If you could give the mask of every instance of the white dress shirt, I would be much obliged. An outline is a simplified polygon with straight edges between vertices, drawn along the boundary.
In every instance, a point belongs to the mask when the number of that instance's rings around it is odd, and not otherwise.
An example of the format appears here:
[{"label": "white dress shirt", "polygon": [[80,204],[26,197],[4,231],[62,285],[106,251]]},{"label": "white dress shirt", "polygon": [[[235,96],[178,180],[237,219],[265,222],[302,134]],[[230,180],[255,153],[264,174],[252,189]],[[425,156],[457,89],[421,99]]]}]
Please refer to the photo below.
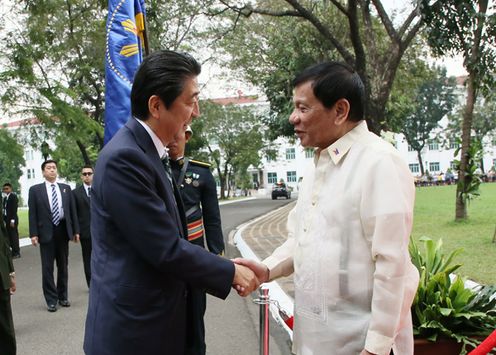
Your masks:
[{"label": "white dress shirt", "polygon": [[159,137],[153,131],[145,122],[139,119],[135,118],[137,122],[139,122],[144,128],[147,132],[151,138],[155,147],[156,147],[158,155],[159,155],[160,159],[162,159],[167,156],[167,151]]},{"label": "white dress shirt", "polygon": [[395,354],[413,355],[413,339],[410,309],[418,284],[418,272],[411,262],[408,247],[413,218],[413,211],[415,190],[412,176],[408,168],[393,146],[369,131],[364,120],[352,130],[326,149],[316,152],[315,158],[303,179],[297,204],[288,217],[288,240],[263,262],[269,267],[272,279],[294,273],[295,295],[294,352],[299,355],[358,355],[364,348],[373,354],[388,355],[392,347]]},{"label": "white dress shirt", "polygon": [[45,179],[45,184],[49,202],[51,212],[52,210],[53,212],[52,190],[52,184],[55,185],[55,188],[57,196],[59,212],[59,218],[61,222],[64,218],[64,207],[62,202],[62,198],[60,188],[57,182],[52,183],[46,180]]}]

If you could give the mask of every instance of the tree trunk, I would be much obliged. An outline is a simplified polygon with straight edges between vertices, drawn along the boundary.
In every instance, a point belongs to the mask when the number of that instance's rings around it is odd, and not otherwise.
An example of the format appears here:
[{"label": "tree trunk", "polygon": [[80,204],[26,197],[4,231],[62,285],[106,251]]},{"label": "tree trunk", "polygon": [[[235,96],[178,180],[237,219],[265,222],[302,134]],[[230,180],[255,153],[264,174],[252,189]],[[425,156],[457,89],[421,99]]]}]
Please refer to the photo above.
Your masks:
[{"label": "tree trunk", "polygon": [[84,165],[88,165],[90,166],[92,165],[89,157],[85,146],[80,140],[76,140],[76,142],[82,155],[83,161],[84,161]]},{"label": "tree trunk", "polygon": [[417,155],[420,168],[421,175],[424,175],[424,170],[423,161],[421,155],[421,150],[419,150],[418,152],[417,150]]},{"label": "tree trunk", "polygon": [[471,135],[471,130],[474,105],[476,98],[476,94],[474,78],[475,73],[470,72],[467,82],[467,97],[465,109],[463,114],[462,133],[462,143],[459,169],[458,174],[458,181],[456,193],[456,207],[455,220],[463,220],[467,218],[466,201],[463,199],[462,194],[466,188],[468,182],[465,173],[467,167],[468,159],[467,153],[470,147]]}]

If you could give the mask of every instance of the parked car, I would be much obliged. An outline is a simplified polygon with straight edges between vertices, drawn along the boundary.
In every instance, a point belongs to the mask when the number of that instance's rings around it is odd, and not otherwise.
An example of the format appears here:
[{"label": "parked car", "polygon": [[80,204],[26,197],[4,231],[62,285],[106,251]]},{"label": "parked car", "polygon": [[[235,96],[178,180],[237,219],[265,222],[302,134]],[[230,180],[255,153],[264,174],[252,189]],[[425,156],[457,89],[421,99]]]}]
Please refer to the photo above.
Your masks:
[{"label": "parked car", "polygon": [[280,182],[273,185],[271,196],[273,200],[277,199],[279,197],[285,197],[286,199],[290,199],[291,197],[291,192],[285,184]]}]

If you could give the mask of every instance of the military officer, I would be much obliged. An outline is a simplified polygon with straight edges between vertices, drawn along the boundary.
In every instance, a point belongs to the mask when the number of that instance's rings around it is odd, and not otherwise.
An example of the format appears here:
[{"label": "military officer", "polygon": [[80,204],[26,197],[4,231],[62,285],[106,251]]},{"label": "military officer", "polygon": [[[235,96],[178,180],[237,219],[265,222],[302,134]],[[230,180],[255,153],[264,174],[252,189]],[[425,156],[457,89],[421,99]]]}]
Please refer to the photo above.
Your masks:
[{"label": "military officer", "polygon": [[[209,251],[215,254],[222,254],[224,250],[224,243],[215,181],[210,170],[210,164],[190,159],[184,157],[185,145],[192,135],[192,129],[188,126],[176,136],[174,141],[167,146],[173,175],[181,193],[188,225],[188,240],[192,243],[203,247],[207,247]],[[205,329],[203,319],[206,307],[206,296],[204,290],[192,289],[191,302],[188,309],[193,311],[191,315],[196,328],[189,333],[187,355],[204,355],[206,351],[205,339]]]}]

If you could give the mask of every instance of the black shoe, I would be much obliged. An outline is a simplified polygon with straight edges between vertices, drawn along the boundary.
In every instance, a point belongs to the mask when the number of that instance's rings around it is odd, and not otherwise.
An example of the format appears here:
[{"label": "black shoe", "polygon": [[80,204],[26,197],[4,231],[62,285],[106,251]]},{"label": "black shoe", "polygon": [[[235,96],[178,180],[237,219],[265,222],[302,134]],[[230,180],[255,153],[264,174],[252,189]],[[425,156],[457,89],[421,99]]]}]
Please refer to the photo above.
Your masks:
[{"label": "black shoe", "polygon": [[48,313],[49,312],[56,312],[57,310],[57,308],[55,304],[51,304],[47,306]]},{"label": "black shoe", "polygon": [[71,305],[69,301],[67,300],[59,300],[59,304],[63,307],[70,307]]},{"label": "black shoe", "polygon": [[19,254],[13,254],[12,257],[12,259],[16,259],[21,258],[21,255]]}]

